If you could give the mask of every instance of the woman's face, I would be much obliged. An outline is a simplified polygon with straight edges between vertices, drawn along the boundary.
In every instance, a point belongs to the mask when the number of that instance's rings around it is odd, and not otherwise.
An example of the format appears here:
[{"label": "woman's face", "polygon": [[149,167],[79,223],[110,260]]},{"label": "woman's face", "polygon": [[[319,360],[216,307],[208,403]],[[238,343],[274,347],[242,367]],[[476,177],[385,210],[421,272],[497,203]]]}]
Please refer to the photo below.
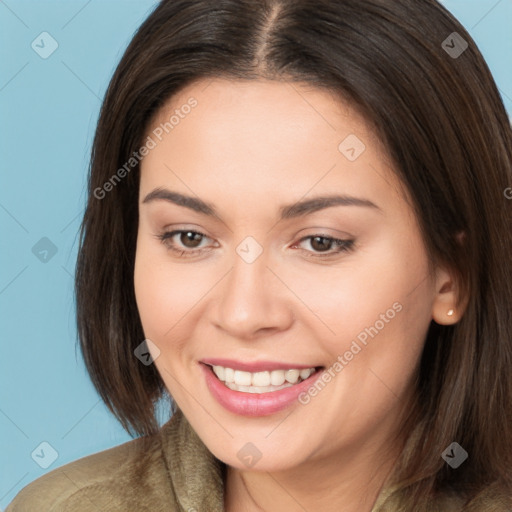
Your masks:
[{"label": "woman's face", "polygon": [[[146,338],[152,341],[155,363],[167,389],[211,453],[230,465],[241,469],[280,470],[355,455],[363,447],[382,447],[398,426],[399,415],[409,395],[435,302],[436,284],[428,275],[428,260],[415,217],[381,147],[362,119],[349,107],[323,91],[292,83],[228,80],[200,81],[182,90],[160,112],[146,135],[149,151],[142,162],[139,209],[140,213],[135,270],[136,298]],[[215,370],[225,379],[236,379],[230,389],[215,376],[205,362],[224,368]],[[341,197],[331,203],[314,203],[318,197]],[[323,367],[307,379],[308,372],[286,371]],[[283,381],[288,384],[284,391],[271,391]],[[292,385],[297,376],[307,380]]]}]

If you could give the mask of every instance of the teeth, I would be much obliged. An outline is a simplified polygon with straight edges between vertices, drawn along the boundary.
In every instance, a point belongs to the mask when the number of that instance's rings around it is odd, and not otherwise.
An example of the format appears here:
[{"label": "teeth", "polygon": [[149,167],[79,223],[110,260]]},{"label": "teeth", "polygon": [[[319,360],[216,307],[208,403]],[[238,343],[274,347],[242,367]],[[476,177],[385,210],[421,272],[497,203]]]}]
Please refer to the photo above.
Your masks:
[{"label": "teeth", "polygon": [[235,370],[234,375],[234,383],[241,386],[250,386],[252,382],[252,376],[250,372]]},{"label": "teeth", "polygon": [[270,377],[271,385],[278,386],[282,385],[285,381],[285,372],[281,370],[277,370],[279,371],[274,371],[270,372]]},{"label": "teeth", "polygon": [[225,376],[226,370],[231,370],[220,366],[217,366],[213,368],[218,378],[223,381],[227,381],[226,380]]},{"label": "teeth", "polygon": [[235,391],[250,393],[264,393],[276,391],[283,389],[287,387],[291,387],[294,385],[287,382],[283,385],[279,386],[268,386],[264,387],[252,386],[240,386],[233,383],[225,383],[226,386]]},{"label": "teeth", "polygon": [[[219,366],[213,366],[213,370],[216,376],[228,386],[232,389],[253,393],[272,391],[295,384],[298,382],[306,379],[315,372],[315,368],[301,369],[303,370],[296,369],[265,371],[252,373]],[[254,389],[264,388],[264,391],[254,391]],[[234,389],[240,387],[244,389]]]},{"label": "teeth", "polygon": [[289,383],[295,384],[298,380],[300,375],[300,371],[296,369],[291,369],[286,371],[285,376],[286,381],[291,382]]},{"label": "teeth", "polygon": [[252,375],[252,385],[255,386],[269,386],[271,381],[270,377],[270,373],[268,371],[265,371],[261,372],[257,372]]},{"label": "teeth", "polygon": [[[224,380],[227,383],[231,383],[234,382],[234,370],[230,368],[224,368],[219,366],[215,366],[214,369],[217,368],[224,369]],[[223,380],[222,378],[222,374],[220,375],[216,373],[220,380]]]},{"label": "teeth", "polygon": [[301,379],[305,380],[306,379],[314,372],[314,369],[304,369],[300,371],[300,375]]}]

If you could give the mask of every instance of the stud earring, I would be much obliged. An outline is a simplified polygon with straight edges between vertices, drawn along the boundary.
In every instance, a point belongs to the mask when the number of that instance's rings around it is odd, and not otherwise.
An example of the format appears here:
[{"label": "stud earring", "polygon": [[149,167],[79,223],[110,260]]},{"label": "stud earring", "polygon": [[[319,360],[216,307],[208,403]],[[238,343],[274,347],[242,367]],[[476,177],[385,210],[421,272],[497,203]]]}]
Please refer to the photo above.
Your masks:
[{"label": "stud earring", "polygon": [[451,308],[449,311],[448,309],[447,315],[449,316],[453,316],[454,312],[453,308],[452,310]]}]

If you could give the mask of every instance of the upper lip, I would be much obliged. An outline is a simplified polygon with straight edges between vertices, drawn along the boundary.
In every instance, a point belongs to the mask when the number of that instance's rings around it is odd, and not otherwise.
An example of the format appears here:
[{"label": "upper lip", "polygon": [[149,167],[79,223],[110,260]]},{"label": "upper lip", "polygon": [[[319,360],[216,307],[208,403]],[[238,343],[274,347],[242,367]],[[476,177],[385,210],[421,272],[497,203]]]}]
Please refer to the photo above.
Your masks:
[{"label": "upper lip", "polygon": [[278,370],[297,369],[317,368],[319,366],[293,363],[285,363],[273,361],[264,361],[244,362],[231,359],[217,358],[208,358],[200,361],[202,363],[212,366],[220,366],[237,370],[245,371],[253,373],[257,372]]}]

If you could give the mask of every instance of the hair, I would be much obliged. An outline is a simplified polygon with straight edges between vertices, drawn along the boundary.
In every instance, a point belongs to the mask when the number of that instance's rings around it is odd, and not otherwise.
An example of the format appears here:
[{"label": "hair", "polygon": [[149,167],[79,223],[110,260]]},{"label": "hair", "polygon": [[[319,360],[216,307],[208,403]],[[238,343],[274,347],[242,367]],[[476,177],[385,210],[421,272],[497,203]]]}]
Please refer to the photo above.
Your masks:
[{"label": "hair", "polygon": [[[139,163],[101,196],[98,192],[141,146],[151,120],[174,94],[195,81],[209,77],[245,80],[267,79],[307,84],[333,92],[356,108],[374,129],[394,164],[394,170],[409,194],[431,263],[448,266],[453,272],[466,310],[458,323],[446,327],[431,321],[415,383],[415,401],[403,426],[410,435],[394,473],[399,492],[389,498],[397,510],[431,511],[436,496],[452,491],[473,498],[493,488],[509,494],[512,487],[512,269],[512,206],[503,193],[512,183],[512,131],[503,102],[486,63],[470,35],[452,15],[434,0],[175,0],[161,1],[135,34],[116,69],[103,101],[93,145],[86,208],[81,229],[76,275],[77,319],[79,342],[90,377],[104,402],[129,433],[148,435],[157,432],[156,408],[166,389],[154,365],[144,366],[134,355],[134,349],[145,339],[135,299],[133,280],[138,222]],[[455,440],[469,453],[469,460],[455,470],[448,467],[440,455]],[[447,53],[442,43],[455,31],[470,45],[457,59]]]}]

